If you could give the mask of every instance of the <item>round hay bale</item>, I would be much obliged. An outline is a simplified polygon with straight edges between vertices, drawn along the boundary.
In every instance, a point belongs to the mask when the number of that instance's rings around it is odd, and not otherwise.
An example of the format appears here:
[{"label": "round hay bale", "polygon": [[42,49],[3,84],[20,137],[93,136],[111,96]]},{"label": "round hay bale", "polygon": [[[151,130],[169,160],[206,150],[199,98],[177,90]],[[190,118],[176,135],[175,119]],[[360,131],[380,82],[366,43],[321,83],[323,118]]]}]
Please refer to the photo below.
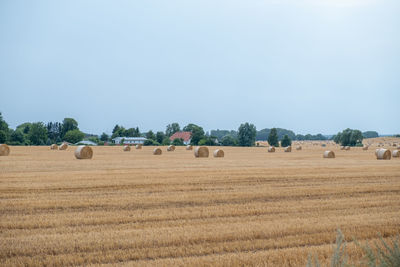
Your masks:
[{"label": "round hay bale", "polygon": [[162,154],[162,150],[159,148],[155,148],[153,151],[153,155],[161,155]]},{"label": "round hay bale", "polygon": [[134,147],[137,149],[142,149],[142,144],[138,144]]},{"label": "round hay bale", "polygon": [[268,152],[273,153],[271,152],[275,152],[275,147],[272,146],[268,148]]},{"label": "round hay bale", "polygon": [[378,149],[375,154],[376,154],[377,159],[380,160],[390,160],[391,158],[391,154],[390,150],[382,148],[380,149]]},{"label": "round hay bale", "polygon": [[204,146],[198,146],[200,147],[196,147],[194,151],[194,154],[196,158],[201,157],[208,157],[209,155],[209,151],[208,147]]},{"label": "round hay bale", "polygon": [[345,146],[345,150],[350,150],[350,146]]},{"label": "round hay bale", "polygon": [[397,149],[400,150],[400,146],[398,146]]},{"label": "round hay bale", "polygon": [[375,151],[375,155],[377,158],[378,152],[378,151],[382,148],[377,148]]},{"label": "round hay bale", "polygon": [[302,150],[302,147],[301,146],[297,146],[296,149],[297,150]]},{"label": "round hay bale", "polygon": [[125,145],[123,148],[123,151],[131,151],[131,147],[129,145]]},{"label": "round hay bale", "polygon": [[323,155],[323,158],[335,158],[335,153],[332,151],[325,151]]},{"label": "round hay bale", "polygon": [[4,144],[0,144],[0,156],[8,156],[10,152],[10,149],[8,145]]},{"label": "round hay bale", "polygon": [[78,159],[91,159],[93,155],[93,151],[91,147],[86,145],[81,145],[77,147],[75,151],[75,157]]},{"label": "round hay bale", "polygon": [[289,146],[285,148],[284,151],[285,152],[291,152],[292,150],[291,146]]},{"label": "round hay bale", "polygon": [[393,150],[392,155],[394,157],[400,157],[400,151],[398,150]]},{"label": "round hay bale", "polygon": [[363,146],[362,150],[363,149],[364,150],[368,150],[369,147],[367,146]]},{"label": "round hay bale", "polygon": [[186,150],[192,150],[193,149],[192,145],[187,145],[186,148]]},{"label": "round hay bale", "polygon": [[52,144],[50,148],[52,149],[50,150],[57,150],[58,149],[58,145],[56,144]]},{"label": "round hay bale", "polygon": [[59,150],[66,150],[68,148],[68,144],[67,143],[63,143],[59,146]]},{"label": "round hay bale", "polygon": [[214,151],[213,154],[214,157],[224,157],[224,151],[222,149],[218,149]]},{"label": "round hay bale", "polygon": [[340,150],[345,150],[345,146],[342,146],[341,145]]},{"label": "round hay bale", "polygon": [[167,151],[170,151],[171,152],[175,150],[175,145],[170,145],[167,147]]}]

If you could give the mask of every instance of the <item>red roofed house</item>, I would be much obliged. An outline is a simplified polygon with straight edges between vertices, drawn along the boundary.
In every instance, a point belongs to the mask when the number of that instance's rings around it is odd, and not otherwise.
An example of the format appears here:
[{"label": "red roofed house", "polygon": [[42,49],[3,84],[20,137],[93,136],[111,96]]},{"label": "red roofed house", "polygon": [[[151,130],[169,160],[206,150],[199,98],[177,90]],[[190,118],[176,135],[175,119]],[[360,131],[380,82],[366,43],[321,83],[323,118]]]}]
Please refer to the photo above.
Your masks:
[{"label": "red roofed house", "polygon": [[191,138],[191,132],[177,132],[175,133],[169,138],[171,142],[175,139],[179,139],[177,138],[183,139],[183,143],[186,145],[190,144]]}]

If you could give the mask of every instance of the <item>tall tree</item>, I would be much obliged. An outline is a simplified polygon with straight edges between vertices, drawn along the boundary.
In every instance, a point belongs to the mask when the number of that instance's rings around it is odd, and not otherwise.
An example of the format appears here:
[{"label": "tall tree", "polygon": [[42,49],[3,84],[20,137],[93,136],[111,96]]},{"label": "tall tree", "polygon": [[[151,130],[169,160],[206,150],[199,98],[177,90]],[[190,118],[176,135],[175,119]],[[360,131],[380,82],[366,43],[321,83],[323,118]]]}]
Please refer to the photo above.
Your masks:
[{"label": "tall tree", "polygon": [[5,120],[4,120],[2,115],[0,111],[0,143],[6,143],[7,139],[9,139],[9,130],[8,125]]},{"label": "tall tree", "polygon": [[272,128],[269,134],[268,138],[268,142],[270,146],[272,146],[279,147],[279,143],[278,139],[277,130],[276,128]]},{"label": "tall tree", "polygon": [[108,141],[109,137],[106,133],[103,132],[100,138],[100,140],[104,142]]},{"label": "tall tree", "polygon": [[64,140],[71,143],[76,143],[82,140],[83,140],[84,136],[85,136],[84,133],[83,133],[77,129],[75,129],[67,132],[64,137]]},{"label": "tall tree", "polygon": [[334,136],[334,138],[333,138],[336,143],[340,143],[343,146],[351,146],[360,145],[362,144],[363,136],[361,131],[347,128],[348,129],[346,129]]},{"label": "tall tree", "polygon": [[156,140],[156,137],[152,130],[150,130],[146,133],[146,137],[147,139]]},{"label": "tall tree", "polygon": [[173,124],[168,124],[166,128],[166,132],[165,133],[167,137],[168,137],[172,136],[175,132],[179,132],[180,131],[180,127],[178,123],[171,123]]},{"label": "tall tree", "polygon": [[196,145],[198,145],[199,141],[205,137],[205,134],[203,128],[197,125],[190,123],[183,128],[183,131],[186,131],[191,132],[191,144]]},{"label": "tall tree", "polygon": [[159,130],[156,134],[156,141],[161,144],[162,142],[163,144],[163,141],[165,137],[165,136],[164,132],[160,131]]},{"label": "tall tree", "polygon": [[255,142],[256,132],[256,128],[253,124],[249,124],[248,122],[245,123],[240,125],[240,126],[238,130],[238,142],[239,146],[253,146]]},{"label": "tall tree", "polygon": [[47,125],[48,137],[53,143],[61,140],[62,128],[62,124],[58,122],[49,122]]},{"label": "tall tree", "polygon": [[35,122],[37,123],[32,123],[29,130],[28,135],[29,141],[30,139],[31,144],[36,145],[45,145],[48,137],[47,134],[47,129],[45,125],[41,122]]},{"label": "tall tree", "polygon": [[281,146],[284,147],[290,146],[292,142],[289,136],[288,135],[284,135],[283,139],[281,141]]},{"label": "tall tree", "polygon": [[62,131],[61,138],[64,138],[65,134],[69,131],[74,130],[79,130],[78,126],[78,122],[75,119],[71,118],[64,118],[62,125]]}]

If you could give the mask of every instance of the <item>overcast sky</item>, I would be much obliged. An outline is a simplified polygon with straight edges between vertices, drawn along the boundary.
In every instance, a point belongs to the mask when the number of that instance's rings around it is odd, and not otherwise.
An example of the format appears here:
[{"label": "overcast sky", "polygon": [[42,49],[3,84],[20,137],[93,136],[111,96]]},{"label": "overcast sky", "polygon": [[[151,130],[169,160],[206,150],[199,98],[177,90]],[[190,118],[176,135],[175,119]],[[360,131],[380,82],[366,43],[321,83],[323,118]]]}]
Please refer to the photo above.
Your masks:
[{"label": "overcast sky", "polygon": [[164,130],[167,123],[176,122],[183,126],[190,122],[203,126],[205,130],[216,129],[237,129],[240,123],[248,121],[256,125],[257,129],[279,127],[293,130],[297,133],[315,133],[332,134],[348,127],[363,130],[376,130],[381,134],[400,133],[400,0],[264,0],[138,1],[31,1],[1,0],[0,5],[0,110],[12,129],[23,122],[60,121],[65,117],[74,117],[84,132],[94,133],[111,132],[115,124],[147,130]]}]

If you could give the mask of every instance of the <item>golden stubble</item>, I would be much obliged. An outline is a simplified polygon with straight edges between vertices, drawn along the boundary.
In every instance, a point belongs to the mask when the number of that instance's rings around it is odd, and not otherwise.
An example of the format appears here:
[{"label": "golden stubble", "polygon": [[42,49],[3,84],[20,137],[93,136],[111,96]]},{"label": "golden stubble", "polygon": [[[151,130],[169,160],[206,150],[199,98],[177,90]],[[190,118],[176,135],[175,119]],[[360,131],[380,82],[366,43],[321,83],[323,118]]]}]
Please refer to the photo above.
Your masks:
[{"label": "golden stubble", "polygon": [[[243,148],[224,147],[225,158],[195,158],[192,151],[177,146],[174,152],[167,152],[164,146],[162,156],[153,156],[153,146],[124,153],[122,147],[93,147],[94,154],[92,160],[76,160],[73,153],[74,147],[69,147],[66,151],[52,150],[48,147],[12,147],[9,157],[0,157],[0,264],[9,266],[44,265],[48,266],[105,264],[114,265],[159,266],[172,265],[177,266],[194,265],[221,266],[244,265],[271,266],[304,266],[309,253],[318,253],[321,263],[328,263],[338,227],[350,242],[348,248],[350,260],[361,261],[361,251],[351,241],[353,237],[361,241],[377,239],[379,233],[388,239],[400,233],[400,159],[377,161],[373,149],[364,152],[360,147],[343,152],[339,147],[330,144],[326,147],[305,142],[302,150],[285,153],[278,147],[275,153],[268,153],[266,147]],[[337,158],[325,160],[322,156],[324,150],[334,150]]]}]

